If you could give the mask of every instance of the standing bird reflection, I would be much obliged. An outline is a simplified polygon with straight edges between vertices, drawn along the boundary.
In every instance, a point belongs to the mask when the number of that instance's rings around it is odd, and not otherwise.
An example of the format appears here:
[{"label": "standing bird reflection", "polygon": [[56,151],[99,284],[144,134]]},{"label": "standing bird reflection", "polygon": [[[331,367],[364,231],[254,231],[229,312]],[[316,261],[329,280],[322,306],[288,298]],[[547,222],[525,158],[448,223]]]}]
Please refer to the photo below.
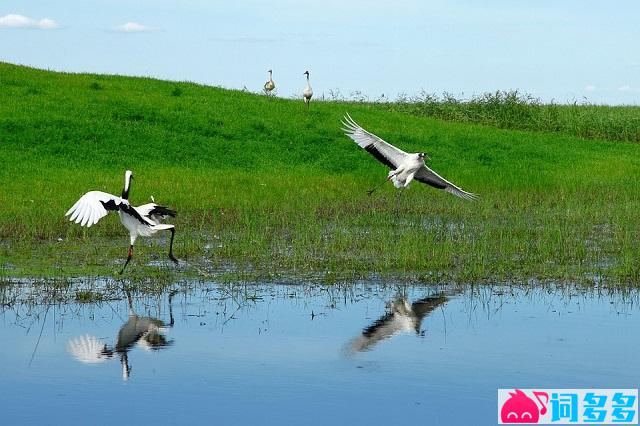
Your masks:
[{"label": "standing bird reflection", "polygon": [[137,345],[146,350],[158,350],[169,346],[174,342],[166,337],[164,333],[168,328],[173,327],[174,323],[172,308],[172,298],[175,292],[169,293],[169,314],[170,320],[167,325],[161,319],[145,316],[138,316],[135,311],[130,292],[126,292],[129,306],[129,319],[120,327],[117,339],[113,347],[109,347],[106,343],[93,336],[86,335],[70,340],[67,346],[68,351],[79,361],[86,364],[95,364],[104,362],[116,355],[120,357],[123,380],[128,380],[131,372],[128,355],[129,351]]}]

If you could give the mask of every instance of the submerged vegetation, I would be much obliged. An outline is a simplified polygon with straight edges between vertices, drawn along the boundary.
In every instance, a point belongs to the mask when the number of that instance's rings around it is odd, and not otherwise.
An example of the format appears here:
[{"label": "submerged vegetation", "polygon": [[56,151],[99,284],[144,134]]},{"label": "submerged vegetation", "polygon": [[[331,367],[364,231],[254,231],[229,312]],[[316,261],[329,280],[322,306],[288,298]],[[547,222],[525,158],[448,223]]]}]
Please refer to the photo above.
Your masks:
[{"label": "submerged vegetation", "polygon": [[[640,282],[637,222],[640,209],[640,145],[613,141],[638,141],[638,108],[579,105],[544,105],[502,93],[474,103],[424,99],[420,102],[315,102],[307,113],[302,102],[192,84],[123,77],[49,72],[0,63],[0,276],[114,275],[125,258],[129,238],[114,214],[87,230],[68,222],[63,214],[85,192],[92,189],[120,194],[125,169],[133,169],[137,177],[130,194],[133,204],[146,204],[152,194],[159,203],[177,209],[175,255],[185,262],[176,271],[201,276],[263,278],[290,276],[333,280],[391,274],[426,281],[530,280],[610,281],[616,283]],[[445,177],[482,197],[471,204],[415,182],[397,204],[391,185],[370,198],[365,191],[385,177],[387,171],[342,134],[339,122],[346,111],[366,128],[407,151],[426,151],[432,159],[430,164]],[[166,259],[166,242],[161,238],[139,240],[128,277],[171,274],[176,270]],[[78,294],[79,301],[92,294]]]}]

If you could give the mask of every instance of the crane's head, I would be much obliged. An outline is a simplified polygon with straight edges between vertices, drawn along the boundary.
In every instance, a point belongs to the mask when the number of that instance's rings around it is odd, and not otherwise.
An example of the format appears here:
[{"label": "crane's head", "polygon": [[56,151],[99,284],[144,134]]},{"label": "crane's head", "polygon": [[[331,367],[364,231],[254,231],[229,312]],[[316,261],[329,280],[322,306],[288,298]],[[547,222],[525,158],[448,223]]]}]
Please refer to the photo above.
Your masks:
[{"label": "crane's head", "polygon": [[306,72],[302,74],[305,75],[308,77],[309,77],[309,71],[304,71]]},{"label": "crane's head", "polygon": [[430,157],[425,153],[420,153],[419,152],[418,157],[424,161],[429,160],[430,160]]},{"label": "crane's head", "polygon": [[272,72],[271,68],[270,70],[268,70],[269,73],[273,73]]}]

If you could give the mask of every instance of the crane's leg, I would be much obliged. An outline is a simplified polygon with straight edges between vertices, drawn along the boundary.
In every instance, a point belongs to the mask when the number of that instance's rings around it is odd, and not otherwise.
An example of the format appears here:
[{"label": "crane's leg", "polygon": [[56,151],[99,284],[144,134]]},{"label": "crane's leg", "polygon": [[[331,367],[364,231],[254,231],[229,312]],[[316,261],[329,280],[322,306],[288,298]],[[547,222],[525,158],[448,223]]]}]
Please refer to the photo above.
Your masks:
[{"label": "crane's leg", "polygon": [[125,289],[125,293],[127,297],[129,308],[130,312],[132,312],[134,308],[133,307],[133,300],[130,291]]},{"label": "crane's leg", "polygon": [[132,243],[129,247],[128,252],[128,256],[122,270],[121,270],[120,274],[123,274],[133,255],[133,247]]},{"label": "crane's leg", "polygon": [[367,193],[370,197],[372,195],[374,191],[375,191],[385,184],[389,179],[387,177],[387,179],[378,185],[368,190],[367,189]]},{"label": "crane's leg", "polygon": [[382,186],[388,181],[392,179],[397,173],[390,172],[388,177],[383,182],[371,189],[367,190],[367,194],[371,197],[372,193]]},{"label": "crane's leg", "polygon": [[178,262],[178,260],[174,257],[173,252],[173,244],[175,232],[175,228],[170,228],[171,234],[170,245],[169,249],[169,253],[168,255],[171,260],[175,263],[177,264]]},{"label": "crane's leg", "polygon": [[178,293],[178,290],[172,290],[169,294],[168,300],[169,304],[169,311],[170,321],[169,326],[172,327],[174,326],[174,320],[172,306],[172,300],[174,296],[174,295]]},{"label": "crane's leg", "polygon": [[131,368],[128,361],[128,357],[127,350],[129,349],[122,349],[122,352],[120,353],[121,359],[122,375],[122,379],[126,381],[130,378]]}]

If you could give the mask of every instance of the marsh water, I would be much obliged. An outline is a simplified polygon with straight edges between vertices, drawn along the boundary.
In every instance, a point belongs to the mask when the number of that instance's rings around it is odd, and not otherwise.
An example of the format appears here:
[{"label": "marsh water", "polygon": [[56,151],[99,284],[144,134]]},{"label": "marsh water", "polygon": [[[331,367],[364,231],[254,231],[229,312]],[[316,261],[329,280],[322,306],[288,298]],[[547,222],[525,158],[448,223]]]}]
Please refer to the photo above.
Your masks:
[{"label": "marsh water", "polygon": [[0,313],[0,402],[3,424],[326,424],[496,424],[497,388],[637,388],[639,383],[640,312],[638,292],[564,286],[404,286],[378,282],[335,285],[222,284],[210,282],[183,282],[151,295],[108,280],[77,281],[61,289],[26,281],[3,285]]}]

